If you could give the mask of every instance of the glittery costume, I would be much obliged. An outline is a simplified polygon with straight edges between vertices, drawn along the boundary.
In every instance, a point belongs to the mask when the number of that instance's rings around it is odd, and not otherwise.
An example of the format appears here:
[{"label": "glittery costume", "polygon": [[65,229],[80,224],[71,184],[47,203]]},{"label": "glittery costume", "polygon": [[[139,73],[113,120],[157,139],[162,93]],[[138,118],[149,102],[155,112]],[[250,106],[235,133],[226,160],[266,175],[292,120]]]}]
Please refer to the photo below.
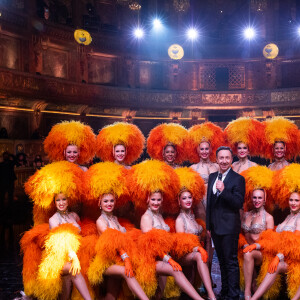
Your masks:
[{"label": "glittery costume", "polygon": [[[275,231],[267,230],[262,233],[258,242],[261,246],[263,255],[263,261],[257,281],[260,284],[267,273],[269,264],[277,253],[282,253],[284,256],[284,260],[288,266],[287,277],[286,275],[288,296],[292,299],[299,287],[300,277],[300,239],[299,235],[295,233],[296,223],[300,217],[300,213],[288,216],[285,221],[286,226],[280,223]],[[289,207],[289,198],[292,193],[296,191],[300,191],[300,164],[292,164],[276,172],[276,176],[273,177],[273,181],[271,193],[275,199],[279,207],[283,209]],[[264,299],[274,299],[278,296],[281,286],[280,276],[278,276],[274,284],[263,296]]]},{"label": "glittery costume", "polygon": [[264,209],[262,218],[260,223],[254,224],[250,223],[250,227],[244,223],[248,216],[252,215],[252,221],[256,214],[253,206],[252,197],[253,190],[258,189],[263,189],[265,198],[265,203],[264,207],[268,210],[272,210],[274,205],[274,199],[271,195],[271,190],[273,179],[274,172],[264,166],[253,166],[242,172],[241,174],[245,179],[246,184],[245,197],[244,208],[245,214],[241,225],[242,229],[239,238],[239,245],[238,256],[240,271],[240,285],[243,290],[244,284],[244,274],[243,267],[244,261],[243,246],[250,243],[245,239],[245,234],[249,233],[254,234],[258,234],[263,232],[266,228],[266,212]]},{"label": "glittery costume", "polygon": [[62,193],[68,197],[68,201],[69,207],[79,202],[79,197],[82,193],[82,179],[84,173],[79,166],[65,161],[50,164],[37,171],[34,175],[29,178],[25,185],[26,192],[33,201],[36,209],[33,214],[44,212],[42,216],[34,215],[35,226],[24,234],[21,240],[21,249],[23,253],[23,282],[26,295],[48,300],[56,300],[62,289],[61,271],[65,263],[69,261],[68,256],[70,251],[78,252],[81,242],[79,224],[66,223],[66,220],[61,220],[61,225],[50,230],[47,217],[52,213],[55,206],[53,200],[55,195]]},{"label": "glittery costume", "polygon": [[[152,212],[150,212],[154,228],[140,236],[138,240],[138,249],[144,254],[139,256],[141,262],[137,271],[137,278],[147,295],[151,298],[155,293],[157,285],[156,270],[156,260],[162,260],[164,255],[168,253],[176,259],[180,258],[193,251],[193,247],[200,246],[199,238],[193,234],[179,233],[168,233],[169,227],[166,225],[160,214],[156,215]],[[129,185],[131,188],[132,201],[133,201],[137,210],[144,213],[149,214],[147,204],[147,200],[150,194],[158,191],[162,193],[163,199],[161,210],[170,214],[178,212],[178,204],[173,200],[177,198],[177,194],[179,190],[179,179],[176,172],[181,168],[175,169],[161,161],[149,160],[134,166],[131,171],[130,181]],[[167,285],[165,291],[165,297],[175,296],[170,287],[174,285],[173,277],[168,277]],[[200,176],[196,172],[192,171],[196,176]]]}]

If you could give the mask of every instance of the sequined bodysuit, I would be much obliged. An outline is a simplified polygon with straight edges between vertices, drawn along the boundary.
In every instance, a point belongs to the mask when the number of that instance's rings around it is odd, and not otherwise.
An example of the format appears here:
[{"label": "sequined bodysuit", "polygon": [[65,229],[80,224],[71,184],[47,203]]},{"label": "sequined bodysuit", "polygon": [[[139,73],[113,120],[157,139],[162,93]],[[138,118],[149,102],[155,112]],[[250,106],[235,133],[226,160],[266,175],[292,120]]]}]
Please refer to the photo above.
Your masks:
[{"label": "sequined bodysuit", "polygon": [[203,230],[203,227],[196,222],[194,214],[190,214],[188,215],[185,213],[181,211],[178,217],[182,219],[184,225],[184,229],[185,233],[190,233],[195,235],[200,236]]},{"label": "sequined bodysuit", "polygon": [[[288,225],[279,224],[276,229],[276,232],[280,233],[284,231],[294,232],[295,231],[297,226],[297,222],[300,216],[300,214],[299,212],[295,218],[294,224],[292,225]],[[290,214],[287,218],[286,220],[286,224],[292,219],[295,215]]]},{"label": "sequined bodysuit", "polygon": [[[126,231],[125,227],[121,226],[117,218],[118,217],[113,216],[109,218],[108,217],[106,213],[102,212],[100,217],[106,222],[108,228],[116,229],[117,230],[121,232],[125,233]],[[116,226],[112,226],[111,224],[112,223]]]},{"label": "sequined bodysuit", "polygon": [[149,207],[146,212],[152,219],[152,227],[156,229],[160,229],[164,230],[168,232],[170,231],[170,227],[165,223],[162,217],[160,218],[159,216],[161,215],[155,214],[153,213]]},{"label": "sequined bodysuit", "polygon": [[[242,228],[245,233],[255,234],[259,234],[267,229],[266,220],[266,212],[263,208],[262,215],[262,224],[256,223],[252,224],[252,222],[251,220],[250,226],[246,225],[245,222],[242,224]],[[253,220],[255,216],[252,211],[249,212],[248,211],[245,215],[244,222],[251,214],[252,216],[252,221]]]}]

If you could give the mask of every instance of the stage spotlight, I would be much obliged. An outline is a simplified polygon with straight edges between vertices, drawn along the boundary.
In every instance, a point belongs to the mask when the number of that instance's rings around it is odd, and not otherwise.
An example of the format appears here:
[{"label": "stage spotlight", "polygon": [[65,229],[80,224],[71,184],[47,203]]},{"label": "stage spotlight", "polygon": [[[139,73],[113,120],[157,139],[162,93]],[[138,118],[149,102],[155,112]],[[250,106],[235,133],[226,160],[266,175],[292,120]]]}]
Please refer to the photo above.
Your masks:
[{"label": "stage spotlight", "polygon": [[300,26],[298,26],[297,31],[298,36],[300,37]]},{"label": "stage spotlight", "polygon": [[248,28],[245,28],[243,34],[244,32],[244,37],[249,40],[253,39],[254,37],[255,39],[256,33],[254,29],[255,28],[250,27],[246,27]]},{"label": "stage spotlight", "polygon": [[188,39],[193,40],[197,39],[199,34],[197,30],[195,28],[191,28],[187,30],[187,35]]},{"label": "stage spotlight", "polygon": [[163,26],[161,20],[157,18],[156,17],[153,21],[153,28],[156,30],[161,29]]},{"label": "stage spotlight", "polygon": [[143,37],[144,35],[144,31],[141,27],[137,27],[134,31],[134,36],[139,39]]}]

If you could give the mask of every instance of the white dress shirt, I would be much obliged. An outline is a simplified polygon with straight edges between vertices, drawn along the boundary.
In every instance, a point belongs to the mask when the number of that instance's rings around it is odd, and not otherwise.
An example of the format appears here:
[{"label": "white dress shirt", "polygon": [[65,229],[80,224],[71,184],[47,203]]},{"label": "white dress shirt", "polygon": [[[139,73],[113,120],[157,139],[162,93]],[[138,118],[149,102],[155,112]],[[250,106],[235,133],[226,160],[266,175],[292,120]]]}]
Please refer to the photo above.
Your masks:
[{"label": "white dress shirt", "polygon": [[[217,193],[216,184],[219,179],[218,179],[220,172],[218,172],[218,175],[213,185],[213,194],[216,194]],[[222,178],[221,180],[223,183],[227,175],[231,169],[231,166],[227,171],[222,174]]]}]

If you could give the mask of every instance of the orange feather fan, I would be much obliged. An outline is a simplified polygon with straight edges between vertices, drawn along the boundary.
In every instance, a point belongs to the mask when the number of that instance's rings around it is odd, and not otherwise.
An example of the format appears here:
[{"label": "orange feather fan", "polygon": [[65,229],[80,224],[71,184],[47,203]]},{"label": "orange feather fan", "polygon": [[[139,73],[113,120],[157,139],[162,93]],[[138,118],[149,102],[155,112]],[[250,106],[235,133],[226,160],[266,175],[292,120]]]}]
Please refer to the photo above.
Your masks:
[{"label": "orange feather fan", "polygon": [[180,164],[187,160],[187,155],[186,150],[188,142],[188,137],[187,139],[188,133],[186,128],[181,125],[173,123],[164,123],[157,126],[150,131],[147,141],[147,151],[151,158],[156,159],[162,161],[164,160],[163,155],[163,150],[168,144],[173,145],[176,149],[176,154],[175,163]]},{"label": "orange feather fan", "polygon": [[124,160],[124,164],[131,164],[139,158],[143,151],[145,143],[145,138],[143,134],[140,130],[136,125],[123,122],[117,122],[113,124],[106,126],[102,128],[97,137],[96,142],[96,152],[97,156],[101,158],[102,161],[109,161],[113,162],[115,160],[113,154],[113,148],[117,145],[124,145],[126,149],[126,156]]},{"label": "orange feather fan", "polygon": [[25,233],[20,241],[21,250],[23,254],[23,281],[25,293],[29,296],[34,296],[34,288],[35,288],[38,269],[42,256],[42,248],[46,237],[49,232],[49,224],[42,224],[37,226],[36,226],[30,230]]},{"label": "orange feather fan", "polygon": [[273,185],[271,193],[273,197],[278,204],[281,209],[289,208],[289,199],[290,195],[294,192],[300,193],[300,164],[293,163],[276,172],[273,178]]},{"label": "orange feather fan", "polygon": [[130,186],[131,196],[132,200],[135,205],[136,209],[140,212],[144,212],[147,208],[147,200],[150,194],[156,191],[161,191],[163,198],[162,207],[163,211],[171,214],[176,212],[178,209],[178,204],[174,200],[177,196],[179,189],[179,179],[174,169],[165,163],[157,160],[147,160],[134,166],[130,171],[130,176],[128,176],[128,186]]},{"label": "orange feather fan", "polygon": [[80,122],[76,121],[64,121],[55,125],[54,125],[46,138],[44,142],[44,148],[49,157],[53,161],[58,161],[65,160],[64,152],[68,145],[76,145],[80,151],[78,160],[78,164],[82,164],[86,163],[91,159],[92,159],[95,153],[95,144],[96,138],[91,127]]},{"label": "orange feather fan", "polygon": [[273,147],[275,142],[281,141],[285,143],[286,147],[286,153],[285,155],[288,160],[293,158],[299,154],[300,150],[300,133],[297,126],[295,125],[293,121],[286,119],[282,117],[275,117],[264,122],[265,128],[265,136],[266,146],[264,150],[264,157],[268,159],[273,159]]},{"label": "orange feather fan", "polygon": [[274,200],[271,195],[270,190],[272,187],[273,180],[273,176],[274,172],[264,166],[253,166],[242,172],[241,175],[245,178],[246,184],[246,189],[244,207],[244,211],[248,211],[253,209],[252,194],[253,190],[258,189],[263,189],[265,193],[265,199],[266,203],[265,206],[267,210],[273,210]]},{"label": "orange feather fan", "polygon": [[264,144],[265,140],[264,135],[264,124],[254,119],[243,117],[237,119],[230,122],[227,126],[224,131],[226,141],[232,149],[235,154],[237,153],[237,146],[239,142],[241,142],[247,145],[250,153],[255,156],[259,156],[263,153],[265,145]]},{"label": "orange feather fan", "polygon": [[189,161],[193,163],[198,163],[199,161],[198,147],[201,142],[209,142],[211,150],[210,157],[211,161],[215,161],[216,157],[216,151],[218,147],[225,145],[225,140],[223,131],[220,127],[210,122],[205,122],[205,123],[192,126],[188,131],[189,137],[189,144],[188,149]]}]

